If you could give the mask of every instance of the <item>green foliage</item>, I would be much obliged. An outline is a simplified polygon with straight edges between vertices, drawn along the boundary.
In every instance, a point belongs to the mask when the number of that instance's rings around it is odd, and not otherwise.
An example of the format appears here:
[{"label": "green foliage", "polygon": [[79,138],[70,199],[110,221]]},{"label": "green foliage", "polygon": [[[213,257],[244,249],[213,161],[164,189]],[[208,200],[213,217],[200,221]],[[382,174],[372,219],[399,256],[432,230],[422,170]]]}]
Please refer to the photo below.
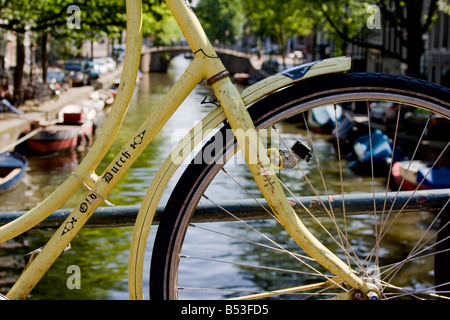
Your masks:
[{"label": "green foliage", "polygon": [[242,35],[245,18],[242,8],[243,8],[242,0],[200,0],[195,9],[196,14],[201,22],[204,29],[211,41],[217,41],[225,43],[234,43],[235,39]]},{"label": "green foliage", "polygon": [[369,33],[370,29],[366,27],[367,20],[369,16],[368,9],[370,4],[365,1],[355,0],[344,0],[339,2],[327,0],[321,0],[317,1],[311,1],[311,5],[316,8],[325,18],[326,23],[323,26],[323,30],[328,33],[326,35],[336,43],[336,50],[335,55],[345,55],[347,47],[349,42],[348,39],[361,38]]},{"label": "green foliage", "polygon": [[[69,37],[76,40],[82,39],[84,40],[97,39],[106,35],[110,37],[117,37],[126,27],[126,8],[124,0],[80,0],[75,3],[71,0],[0,0],[0,28],[22,33],[28,30],[39,32],[51,32],[54,37],[64,38]],[[159,0],[150,0],[143,3],[144,20],[146,24],[144,28],[146,36],[154,36],[161,41],[166,42],[181,34],[174,27],[174,21],[165,3]],[[77,5],[80,10],[80,29],[71,29],[67,27],[67,21],[72,13],[66,10],[71,5]],[[155,24],[150,27],[149,22]]]},{"label": "green foliage", "polygon": [[[99,40],[105,37],[118,39],[126,28],[126,2],[122,0],[79,0],[75,3],[71,0],[0,0],[0,29],[16,32],[18,41],[17,45],[18,51],[16,67],[14,78],[15,91],[19,92],[22,81],[24,61],[23,34],[28,31],[33,33],[32,40],[47,39],[47,35],[51,33],[51,40],[57,49],[52,52],[58,55],[57,59],[66,58],[71,55],[76,56],[82,43],[87,40]],[[144,24],[144,35],[153,38],[155,44],[165,44],[180,38],[181,34],[164,1],[160,0],[147,0],[143,2]],[[41,46],[42,65],[45,70],[47,56],[45,44]],[[77,16],[76,21],[73,10],[68,10],[71,5],[75,5]],[[75,20],[75,25],[70,23]]]},{"label": "green foliage", "polygon": [[165,2],[155,4],[148,9],[152,10],[143,13],[143,36],[149,38],[153,40],[155,45],[162,45],[169,44],[180,39],[182,35],[181,31],[176,21],[172,15],[170,11]]},{"label": "green foliage", "polygon": [[310,33],[314,20],[311,12],[306,1],[298,0],[287,0],[285,1],[271,0],[260,1],[256,0],[243,0],[244,9],[248,18],[250,21],[254,32],[259,34],[263,37],[272,36],[279,37],[281,32],[284,38],[296,35],[305,35]]}]

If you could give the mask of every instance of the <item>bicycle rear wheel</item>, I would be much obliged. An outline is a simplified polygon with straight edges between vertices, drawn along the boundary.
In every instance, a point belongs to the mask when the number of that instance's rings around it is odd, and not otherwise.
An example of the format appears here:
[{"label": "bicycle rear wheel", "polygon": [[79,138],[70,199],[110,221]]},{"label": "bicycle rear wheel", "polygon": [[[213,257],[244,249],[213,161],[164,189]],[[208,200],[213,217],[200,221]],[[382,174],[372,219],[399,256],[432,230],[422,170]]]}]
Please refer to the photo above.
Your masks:
[{"label": "bicycle rear wheel", "polygon": [[[279,91],[251,105],[248,110],[267,145],[284,154],[284,168],[274,156],[274,166],[280,169],[279,179],[303,221],[318,238],[362,277],[379,286],[383,299],[400,298],[447,298],[450,278],[447,271],[450,253],[448,246],[448,214],[444,214],[450,194],[447,176],[450,166],[448,122],[450,118],[450,90],[425,81],[394,75],[358,73],[329,75],[306,80]],[[234,139],[226,122],[196,156],[184,172],[169,198],[158,229],[153,250],[150,277],[150,295],[152,299],[251,297],[322,298],[344,297],[357,300],[361,296],[304,254],[275,220],[265,205],[239,153]],[[312,161],[307,162],[294,157],[290,148],[296,140],[311,148]],[[201,210],[216,213],[215,220],[220,222],[202,223],[206,218],[199,215]]]}]

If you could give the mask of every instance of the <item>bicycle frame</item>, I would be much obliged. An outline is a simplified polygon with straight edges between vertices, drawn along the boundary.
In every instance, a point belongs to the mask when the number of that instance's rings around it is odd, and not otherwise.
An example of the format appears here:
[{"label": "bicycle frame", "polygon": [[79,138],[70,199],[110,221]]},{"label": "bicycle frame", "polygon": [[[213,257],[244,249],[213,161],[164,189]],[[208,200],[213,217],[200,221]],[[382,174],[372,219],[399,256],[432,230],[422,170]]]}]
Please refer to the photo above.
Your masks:
[{"label": "bicycle frame", "polygon": [[[140,60],[141,34],[141,1],[127,0],[127,45],[124,69],[115,103],[100,136],[74,173],[46,200],[22,217],[0,228],[0,242],[5,241],[27,230],[44,219],[57,209],[81,187],[89,189],[78,206],[54,234],[43,249],[27,267],[6,296],[10,299],[21,299],[25,298],[91,216],[113,188],[197,84],[203,80],[207,79],[220,103],[221,108],[214,111],[196,126],[180,143],[163,164],[154,179],[144,199],[136,221],[130,252],[129,271],[129,283],[130,299],[142,299],[142,269],[145,246],[155,210],[163,191],[176,168],[182,153],[186,156],[185,146],[202,139],[195,139],[205,131],[215,127],[226,118],[234,131],[257,132],[246,109],[245,105],[276,89],[300,79],[295,77],[289,80],[273,77],[245,92],[247,99],[243,98],[229,78],[225,68],[212,47],[194,13],[185,0],[166,0],[194,54],[194,59],[180,78],[133,136],[101,175],[97,176],[94,171],[111,145],[126,114],[134,87]],[[244,136],[236,135],[237,139],[253,177],[279,221],[300,246],[310,255],[340,279],[366,295],[371,291],[378,293],[378,289],[373,285],[365,283],[344,263],[318,241],[301,222],[290,205],[277,179],[263,145],[259,139],[248,139]],[[350,61],[344,58],[341,63],[334,61],[323,64],[321,71],[310,72],[309,77],[322,73],[342,71]]]}]

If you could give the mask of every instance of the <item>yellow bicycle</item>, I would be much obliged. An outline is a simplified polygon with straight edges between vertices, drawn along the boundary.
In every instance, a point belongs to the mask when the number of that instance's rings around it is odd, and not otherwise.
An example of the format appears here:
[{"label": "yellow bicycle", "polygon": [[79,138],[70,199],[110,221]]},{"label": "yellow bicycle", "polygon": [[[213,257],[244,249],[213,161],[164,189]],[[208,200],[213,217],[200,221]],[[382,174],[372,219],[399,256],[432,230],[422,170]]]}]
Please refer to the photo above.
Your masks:
[{"label": "yellow bicycle", "polygon": [[[101,175],[94,172],[112,144],[126,113],[135,84],[141,53],[141,3],[136,0],[127,0],[127,46],[123,72],[113,108],[100,134],[89,152],[71,176],[48,198],[26,214],[0,228],[0,243],[13,238],[31,228],[59,208],[81,187],[88,190],[79,204],[27,267],[6,296],[10,299],[24,299],[100,205],[106,200],[109,193],[197,84],[206,79],[213,90],[219,106],[193,128],[179,143],[158,171],[143,201],[135,224],[129,258],[129,290],[131,299],[143,299],[142,274],[147,240],[157,207],[169,181],[183,162],[196,152],[172,192],[161,218],[152,253],[150,284],[150,299],[177,299],[185,292],[205,292],[204,299],[212,292],[227,292],[224,297],[247,299],[291,295],[295,297],[373,300],[401,297],[418,298],[445,298],[449,296],[449,235],[447,206],[449,191],[445,184],[435,185],[431,180],[443,175],[448,155],[448,121],[450,117],[450,90],[422,80],[385,74],[347,73],[351,66],[350,58],[342,57],[308,63],[269,77],[239,92],[209,41],[189,4],[182,0],[166,0],[192,50],[194,59],[184,73]],[[229,252],[244,262],[228,259],[207,245],[210,236],[230,237],[201,222],[212,219],[198,214],[198,204],[217,207],[215,220],[224,221],[237,230],[230,242]],[[207,276],[212,269],[218,277],[222,274],[220,264],[230,264],[251,270],[267,284],[258,293],[246,287],[245,278],[230,278],[228,287],[215,288],[213,278]],[[331,168],[314,136],[326,112],[335,132],[329,135],[335,145],[340,166]],[[390,255],[385,248],[392,232],[399,233],[403,224],[415,224],[417,232],[403,235],[402,252]],[[372,179],[371,186],[345,184],[347,176],[367,169]],[[222,204],[219,195],[208,192],[208,187],[216,183],[236,198],[231,208]],[[232,247],[241,240],[254,245],[254,252],[242,252]],[[292,262],[286,267],[278,266],[274,257],[281,254],[290,256]],[[271,277],[285,277],[286,288],[271,287]],[[194,269],[198,272],[196,279],[205,276],[205,283],[194,287],[189,284]],[[387,117],[385,112],[377,122],[377,111],[387,104],[394,115]],[[263,230],[268,227],[277,228],[277,241],[268,238]],[[183,246],[190,238],[197,242],[186,252]],[[354,153],[354,159],[344,158],[349,144]],[[412,184],[412,175],[424,177]],[[257,205],[247,205],[244,195]],[[411,185],[411,191],[405,193],[402,189]],[[345,165],[352,160],[352,171]],[[414,170],[420,160],[421,170]],[[191,263],[188,273],[183,268]]]}]

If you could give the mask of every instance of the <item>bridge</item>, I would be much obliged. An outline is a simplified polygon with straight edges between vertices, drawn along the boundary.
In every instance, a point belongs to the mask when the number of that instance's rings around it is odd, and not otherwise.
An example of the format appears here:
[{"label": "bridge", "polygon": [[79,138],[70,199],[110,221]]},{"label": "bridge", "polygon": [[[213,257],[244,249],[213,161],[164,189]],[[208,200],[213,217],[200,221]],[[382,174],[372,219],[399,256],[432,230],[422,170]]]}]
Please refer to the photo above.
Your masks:
[{"label": "bridge", "polygon": [[[166,72],[171,59],[181,54],[192,54],[192,52],[188,46],[166,46],[162,47],[147,48],[143,47],[141,55],[141,71],[145,73],[150,72]],[[246,73],[257,79],[263,79],[265,76],[255,64],[250,55],[245,53],[233,50],[218,48],[214,48],[227,69],[231,74],[242,73]]]}]

